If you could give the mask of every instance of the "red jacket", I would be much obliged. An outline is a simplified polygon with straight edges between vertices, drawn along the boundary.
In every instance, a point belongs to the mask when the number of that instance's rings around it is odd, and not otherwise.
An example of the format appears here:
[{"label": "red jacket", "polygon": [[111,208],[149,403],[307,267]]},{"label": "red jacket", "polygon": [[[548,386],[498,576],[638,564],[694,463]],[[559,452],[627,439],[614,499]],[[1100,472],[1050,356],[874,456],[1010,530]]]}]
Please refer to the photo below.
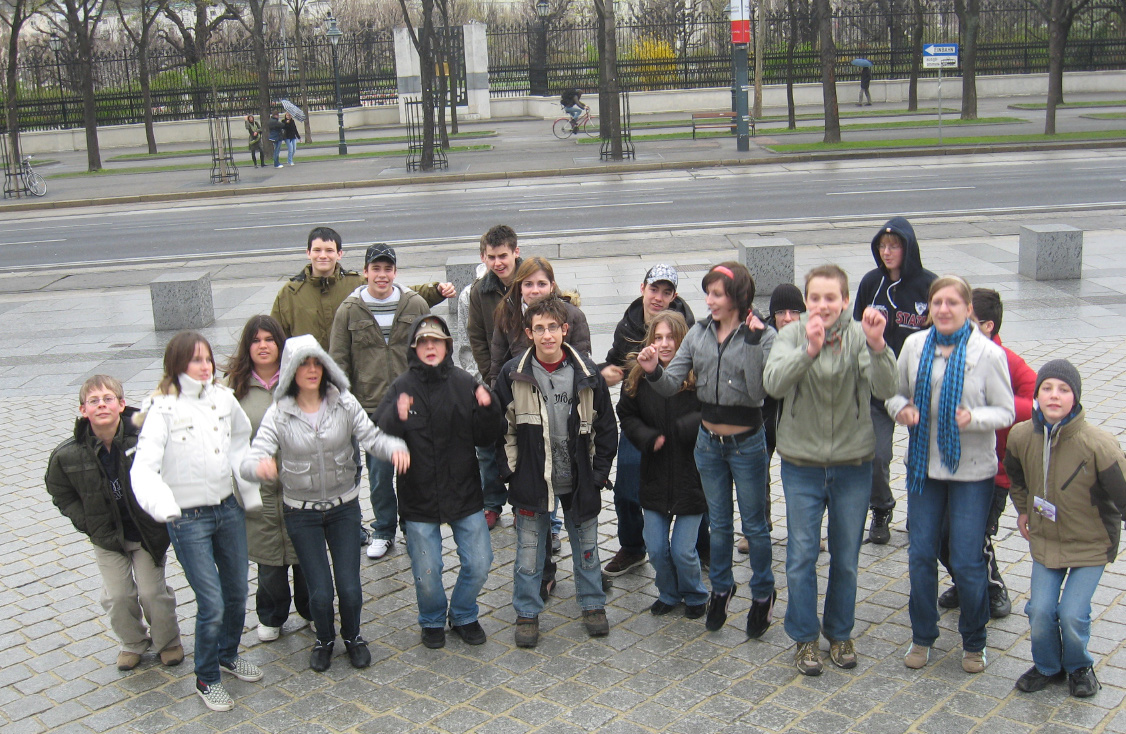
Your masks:
[{"label": "red jacket", "polygon": [[[1016,353],[1002,345],[999,335],[993,335],[993,341],[1004,350],[1007,359],[1011,385],[1014,394],[1016,415],[1014,425],[1024,421],[1031,420],[1036,380],[1036,372]],[[995,485],[1008,489],[1012,485],[1003,465],[1006,449],[1009,427],[997,431],[996,449],[998,458],[998,471],[995,477]]]}]

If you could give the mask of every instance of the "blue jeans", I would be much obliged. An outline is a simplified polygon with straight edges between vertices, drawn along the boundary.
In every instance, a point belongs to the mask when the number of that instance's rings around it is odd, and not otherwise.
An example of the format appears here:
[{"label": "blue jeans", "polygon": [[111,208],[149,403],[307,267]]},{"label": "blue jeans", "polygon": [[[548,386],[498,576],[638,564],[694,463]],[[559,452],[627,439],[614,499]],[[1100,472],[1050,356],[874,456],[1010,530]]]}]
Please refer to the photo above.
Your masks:
[{"label": "blue jeans", "polygon": [[583,113],[584,109],[576,104],[572,106],[564,107],[564,111],[571,116],[572,120],[576,122]]},{"label": "blue jeans", "polygon": [[622,432],[619,439],[617,458],[617,468],[613,491],[614,501],[618,524],[618,540],[621,550],[634,554],[644,554],[646,550],[646,543],[643,531],[644,517],[639,500],[641,461],[641,453]]},{"label": "blue jeans", "polygon": [[775,587],[772,569],[772,549],[766,514],[768,483],[768,468],[764,433],[762,429],[740,439],[720,441],[701,427],[694,452],[695,460],[707,502],[711,535],[711,553],[709,574],[713,593],[726,593],[733,587],[732,559],[734,540],[734,505],[732,495],[733,485],[741,516],[741,529],[749,544],[749,558],[752,571],[751,591],[753,599],[767,599],[773,594]]},{"label": "blue jeans", "polygon": [[[535,617],[544,609],[544,602],[539,595],[544,563],[550,542],[550,514],[517,509],[514,513],[517,544],[514,568],[513,605],[518,617]],[[582,611],[605,608],[606,595],[602,588],[600,563],[598,551],[598,524],[597,516],[575,527],[570,509],[563,512],[571,548],[577,599]]]},{"label": "blue jeans", "polygon": [[233,663],[238,656],[238,647],[243,630],[248,589],[247,579],[249,567],[244,513],[233,494],[218,505],[182,509],[181,517],[166,524],[178,560],[196,597],[197,607],[195,630],[195,676],[209,686],[220,681],[219,663]]},{"label": "blue jeans", "polygon": [[397,526],[397,505],[394,490],[394,468],[392,464],[365,453],[369,477],[370,499],[374,518],[371,524],[372,532],[372,539],[394,540]]},{"label": "blue jeans", "polygon": [[484,509],[494,511],[499,514],[507,503],[507,486],[500,481],[499,470],[496,460],[495,447],[477,447],[476,452],[483,490],[484,500]]},{"label": "blue jeans", "polygon": [[[487,579],[493,558],[490,535],[483,511],[479,511],[449,523],[461,564],[448,607],[449,621],[457,627],[478,620],[477,598]],[[444,628],[447,617],[447,600],[442,579],[443,566],[441,524],[436,522],[405,521],[404,526],[419,610],[418,621],[422,628]]]},{"label": "blue jeans", "polygon": [[[872,462],[855,465],[799,466],[782,459],[781,476],[786,503],[787,527],[786,568],[789,598],[785,618],[785,630],[794,641],[800,643],[816,641],[822,631],[832,642],[851,639],[854,623],[859,555],[872,480]],[[817,571],[821,524],[827,508],[828,512],[828,546],[830,558],[822,624],[817,621],[818,584]]]},{"label": "blue jeans", "polygon": [[993,492],[993,478],[970,482],[928,479],[921,491],[908,493],[910,612],[914,644],[931,647],[939,635],[938,588],[937,565],[944,519],[949,511],[950,570],[959,592],[960,607],[959,628],[965,652],[980,652],[986,646],[986,624],[990,617],[987,583],[988,571],[982,548]]},{"label": "blue jeans", "polygon": [[1091,601],[1105,566],[1095,566],[1066,569],[1049,569],[1034,560],[1031,575],[1030,598],[1025,607],[1031,630],[1031,651],[1035,666],[1043,675],[1053,675],[1061,670],[1070,673],[1080,668],[1093,666],[1094,660],[1086,648],[1090,638],[1091,614]]},{"label": "blue jeans", "polygon": [[275,167],[280,165],[280,155],[282,144],[282,140],[278,139],[271,139],[270,140],[273,151],[273,160]]},{"label": "blue jeans", "polygon": [[702,582],[702,573],[696,545],[702,515],[678,515],[674,517],[645,508],[644,513],[644,535],[650,563],[655,570],[659,601],[673,605],[683,600],[688,606],[706,603],[709,592]]},{"label": "blue jeans", "polygon": [[296,150],[297,139],[286,139],[285,141],[287,149],[287,162],[292,165],[293,160]]},{"label": "blue jeans", "polygon": [[[333,586],[338,594],[342,638],[352,641],[359,633],[359,624],[362,602],[360,574],[360,530],[362,518],[358,498],[326,511],[296,509],[284,506],[285,525],[308,584],[309,603],[317,639],[322,642],[333,642],[336,636]],[[332,556],[331,568],[328,555]]]}]

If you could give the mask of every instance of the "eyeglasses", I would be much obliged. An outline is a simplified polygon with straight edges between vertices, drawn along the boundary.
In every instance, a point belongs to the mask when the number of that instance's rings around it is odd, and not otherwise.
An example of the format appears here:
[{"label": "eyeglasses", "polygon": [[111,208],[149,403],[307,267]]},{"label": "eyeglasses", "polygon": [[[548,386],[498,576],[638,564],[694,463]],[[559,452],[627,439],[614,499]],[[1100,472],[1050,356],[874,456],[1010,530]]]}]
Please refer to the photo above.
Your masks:
[{"label": "eyeglasses", "polygon": [[118,397],[111,395],[103,398],[95,397],[88,398],[85,402],[85,405],[90,408],[94,408],[101,404],[104,404],[108,406],[112,406],[118,402]]},{"label": "eyeglasses", "polygon": [[876,246],[879,251],[883,251],[890,252],[899,251],[903,249],[903,245],[899,243],[881,243]]},{"label": "eyeglasses", "polygon": [[561,326],[556,323],[552,323],[546,327],[541,325],[532,328],[531,330],[534,335],[541,336],[546,332],[553,335],[559,333]]}]

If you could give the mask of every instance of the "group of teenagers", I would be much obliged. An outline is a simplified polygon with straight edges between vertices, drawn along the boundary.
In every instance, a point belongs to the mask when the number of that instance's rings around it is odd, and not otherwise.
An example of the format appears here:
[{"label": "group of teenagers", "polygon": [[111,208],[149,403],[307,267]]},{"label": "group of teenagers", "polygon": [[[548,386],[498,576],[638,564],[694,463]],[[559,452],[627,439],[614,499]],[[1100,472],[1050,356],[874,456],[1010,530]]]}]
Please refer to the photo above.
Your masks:
[{"label": "group of teenagers", "polygon": [[[196,598],[195,689],[213,711],[233,707],[220,673],[257,681],[263,672],[240,654],[251,559],[257,563],[258,637],[277,640],[293,608],[316,632],[309,667],[322,672],[332,665],[337,620],[350,665],[367,668],[372,658],[361,632],[360,557],[383,558],[402,527],[414,578],[422,645],[442,648],[447,624],[467,645],[485,643],[477,602],[493,562],[490,533],[509,504],[516,536],[513,591],[516,645],[537,646],[540,615],[555,586],[560,520],[570,541],[576,599],[590,636],[609,634],[603,576],[624,573],[648,559],[655,572],[654,616],[682,612],[714,632],[724,627],[734,595],[735,506],[752,572],[746,634],[758,639],[772,623],[777,592],[772,567],[769,463],[778,452],[786,513],[786,633],[795,643],[793,665],[805,676],[823,672],[820,636],[827,638],[831,663],[845,669],[858,665],[853,640],[859,554],[871,508],[870,541],[888,542],[891,446],[895,423],[909,428],[906,481],[912,639],[904,664],[924,668],[939,634],[939,606],[958,607],[964,671],[977,674],[986,668],[986,622],[1000,607],[990,581],[1004,589],[989,540],[1010,498],[1033,559],[1028,613],[1034,664],[1015,684],[1028,693],[1065,679],[1073,696],[1092,696],[1099,688],[1088,647],[1092,598],[1104,567],[1115,559],[1126,503],[1126,460],[1116,438],[1084,421],[1079,372],[1065,360],[1049,360],[1036,373],[999,341],[1003,307],[998,293],[924,270],[911,223],[898,216],[879,229],[870,245],[876,264],[850,300],[847,274],[834,264],[812,268],[800,288],[785,283],[771,294],[769,314],[754,312],[754,278],[741,263],[725,262],[708,269],[701,283],[708,315],[698,320],[677,292],[679,273],[667,263],[651,266],[617,327],[606,361],[596,364],[577,295],[560,290],[549,261],[520,257],[516,232],[501,224],[481,237],[479,277],[457,300],[459,342],[431,306],[456,295],[452,284],[399,285],[396,250],[379,243],[366,248],[363,274],[343,269],[341,236],[329,227],[314,228],[307,241],[308,266],[281,288],[271,313],[247,321],[234,355],[219,366],[205,336],[183,331],[167,342],[162,382],[139,410],[127,405],[122,384],[99,374],[82,384],[75,434],[51,453],[45,482],[55,504],[92,543],[104,583],[103,604],[121,644],[117,668],[132,670],[151,647],[169,667],[184,660],[173,593],[163,573],[170,542]],[[597,544],[603,490],[613,491],[621,548],[603,571]],[[460,565],[450,596],[443,586],[442,524],[450,526]],[[368,534],[360,510],[363,448],[374,519]],[[830,556],[822,613],[818,619],[817,563],[823,546]],[[938,596],[938,561],[947,567],[955,586]],[[609,387],[622,384],[615,411]]]}]

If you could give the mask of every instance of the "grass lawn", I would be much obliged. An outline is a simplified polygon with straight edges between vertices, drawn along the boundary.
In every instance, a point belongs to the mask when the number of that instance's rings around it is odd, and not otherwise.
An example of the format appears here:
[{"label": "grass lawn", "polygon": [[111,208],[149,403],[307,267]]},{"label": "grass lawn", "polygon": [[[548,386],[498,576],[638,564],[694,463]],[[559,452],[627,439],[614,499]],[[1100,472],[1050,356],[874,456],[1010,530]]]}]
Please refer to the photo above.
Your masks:
[{"label": "grass lawn", "polygon": [[[153,160],[184,157],[210,156],[210,148],[160,152],[153,154],[143,153],[125,154],[109,157],[109,161],[122,161]],[[408,139],[406,135],[401,136],[393,136],[347,139],[348,145],[397,144],[407,143]],[[496,131],[476,131],[478,132],[452,134],[448,137],[452,140],[463,140],[496,137]],[[316,143],[299,145],[299,150],[334,149],[338,147],[338,140],[326,140]],[[247,145],[235,145],[235,150],[247,152]],[[308,155],[302,158],[309,159]]]}]

